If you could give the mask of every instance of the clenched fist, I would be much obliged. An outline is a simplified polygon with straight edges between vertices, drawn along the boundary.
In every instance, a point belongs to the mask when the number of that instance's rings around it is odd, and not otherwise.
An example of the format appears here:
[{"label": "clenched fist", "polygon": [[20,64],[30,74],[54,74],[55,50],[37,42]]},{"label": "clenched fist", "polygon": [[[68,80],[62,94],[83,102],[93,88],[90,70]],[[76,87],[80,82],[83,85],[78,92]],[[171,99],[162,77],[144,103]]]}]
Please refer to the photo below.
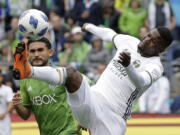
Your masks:
[{"label": "clenched fist", "polygon": [[19,91],[16,93],[15,92],[15,96],[14,94],[12,101],[14,107],[15,106],[22,104],[22,101]]},{"label": "clenched fist", "polygon": [[125,67],[129,66],[131,60],[131,56],[129,52],[122,52],[119,54],[119,58],[118,62],[121,64]]}]

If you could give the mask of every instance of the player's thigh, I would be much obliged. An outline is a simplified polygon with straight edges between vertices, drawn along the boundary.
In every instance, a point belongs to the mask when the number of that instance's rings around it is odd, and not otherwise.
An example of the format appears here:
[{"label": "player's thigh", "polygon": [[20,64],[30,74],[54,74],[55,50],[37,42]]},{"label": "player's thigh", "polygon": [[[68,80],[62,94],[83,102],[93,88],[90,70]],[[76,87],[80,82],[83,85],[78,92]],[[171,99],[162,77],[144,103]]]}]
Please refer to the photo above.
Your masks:
[{"label": "player's thigh", "polygon": [[80,87],[76,92],[72,93],[68,93],[68,100],[70,105],[72,109],[72,111],[74,115],[81,125],[87,128],[91,127],[92,122],[95,118],[98,107],[95,101],[93,92],[90,89],[90,87],[86,79],[84,77],[81,83]]}]

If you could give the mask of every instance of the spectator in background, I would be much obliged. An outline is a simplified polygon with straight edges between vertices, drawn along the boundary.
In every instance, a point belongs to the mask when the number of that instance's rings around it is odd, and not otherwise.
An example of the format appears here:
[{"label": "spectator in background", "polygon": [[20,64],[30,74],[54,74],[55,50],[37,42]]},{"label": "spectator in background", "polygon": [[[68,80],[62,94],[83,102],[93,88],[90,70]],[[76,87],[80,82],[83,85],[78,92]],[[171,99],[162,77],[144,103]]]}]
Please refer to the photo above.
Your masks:
[{"label": "spectator in background", "polygon": [[[171,80],[172,89],[171,93],[171,97],[174,98],[178,95],[180,95],[180,57],[176,57],[176,58],[169,62],[168,60],[168,64],[172,66],[171,67],[172,72],[171,70],[172,73],[170,77],[172,78],[170,78]],[[179,55],[180,49],[179,47],[179,49],[173,52],[171,52],[175,55]]]},{"label": "spectator in background", "polygon": [[114,3],[114,7],[116,10],[117,11],[120,13],[122,13],[128,6],[130,0],[115,0]]},{"label": "spectator in background", "polygon": [[5,1],[3,1],[1,0],[0,3],[0,40],[2,40],[4,38],[5,34],[4,32],[5,28],[4,29],[5,25],[4,21],[5,15]]},{"label": "spectator in background", "polygon": [[64,22],[63,17],[62,19],[59,15],[55,14],[56,15],[52,15],[50,18],[50,22],[52,25],[52,29],[54,33],[55,39],[55,44],[52,45],[55,45],[51,48],[54,50],[54,54],[52,58],[53,62],[58,63],[59,61],[58,57],[58,53],[62,51],[64,49],[63,45],[64,39],[64,34],[67,30],[65,26],[64,27]]},{"label": "spectator in background", "polygon": [[158,113],[162,114],[166,113],[170,113],[170,105],[169,101],[170,91],[170,83],[167,77],[163,76],[157,80],[140,98],[138,101],[139,105],[139,111],[142,113]]},{"label": "spectator in background", "polygon": [[172,6],[172,8],[174,12],[176,19],[176,23],[177,21],[176,26],[176,27],[173,33],[174,34],[174,38],[175,40],[180,42],[180,1],[178,0],[170,0],[170,2]]},{"label": "spectator in background", "polygon": [[5,30],[8,31],[11,29],[11,22],[13,21],[11,21],[13,17],[17,16],[21,16],[19,15],[26,10],[31,9],[32,7],[32,0],[5,0],[6,10],[6,14],[5,21],[6,25],[5,26]]},{"label": "spectator in background", "polygon": [[114,3],[114,0],[98,0],[102,8],[108,7],[112,7]]},{"label": "spectator in background", "polygon": [[103,10],[102,14],[103,16],[103,25],[106,27],[111,27],[109,26],[113,23],[111,23],[112,19],[113,12],[112,14],[113,11],[111,7],[104,7]]},{"label": "spectator in background", "polygon": [[12,52],[10,46],[10,42],[8,40],[4,40],[0,42],[0,69],[5,72],[6,72],[11,64],[12,64],[13,60]]},{"label": "spectator in background", "polygon": [[76,57],[73,56],[74,46],[73,48],[73,43],[74,43],[72,39],[68,38],[66,40],[65,38],[64,45],[64,49],[65,47],[64,51],[59,54],[60,64],[62,66],[66,66],[71,65],[71,61],[72,63],[75,62],[74,58]]},{"label": "spectator in background", "polygon": [[150,29],[160,26],[166,26],[171,30],[173,30],[175,28],[176,24],[176,19],[174,15],[171,7],[169,3],[164,0],[156,0],[152,1],[149,5],[148,12],[148,24]]},{"label": "spectator in background", "polygon": [[16,16],[20,16],[21,13],[28,9],[31,9],[32,7],[32,0],[8,0],[9,11],[8,11],[11,17]]},{"label": "spectator in background", "polygon": [[10,66],[8,70],[4,75],[4,84],[7,86],[11,87],[13,91],[13,92],[17,92],[18,89],[19,91],[19,81],[14,79],[12,73],[12,67]]},{"label": "spectator in background", "polygon": [[16,46],[16,45],[19,41],[20,40],[23,38],[19,31],[18,30],[18,25],[19,17],[15,16],[14,16],[11,21],[11,29],[12,30],[8,31],[7,36],[7,40],[9,40],[11,45],[11,48],[14,50]]},{"label": "spectator in background", "polygon": [[5,6],[5,0],[0,0],[0,19],[5,17],[5,8],[6,4]]},{"label": "spectator in background", "polygon": [[124,11],[119,19],[119,29],[124,33],[126,33],[136,37],[139,37],[140,36],[139,33],[141,27],[145,25],[145,21],[147,14],[145,9],[144,8],[143,9],[139,0],[131,0],[129,4],[129,7]]},{"label": "spectator in background", "polygon": [[180,113],[180,58],[178,58],[174,60],[173,63],[173,72],[174,72],[173,76],[174,80],[173,81],[174,87],[174,91],[172,91],[171,95],[174,99],[171,105],[171,111],[174,113]]},{"label": "spectator in background", "polygon": [[71,32],[73,41],[74,41],[73,49],[73,53],[74,65],[70,65],[74,67],[75,67],[75,68],[80,70],[84,61],[87,56],[88,52],[89,52],[90,48],[89,44],[84,40],[84,34],[81,30],[81,27],[77,26],[73,28]]},{"label": "spectator in background", "polygon": [[64,16],[65,12],[65,5],[64,0],[33,0],[33,8],[37,8],[37,9],[41,10],[47,14],[48,14],[48,12],[52,10],[56,10],[57,14],[61,16]]},{"label": "spectator in background", "polygon": [[97,25],[98,25],[102,24],[103,20],[102,19],[102,10],[101,6],[98,1],[99,0],[84,0],[84,4],[85,8],[82,13],[81,16],[81,23],[83,23],[79,25],[81,25],[85,23],[91,23]]},{"label": "spectator in background", "polygon": [[175,96],[173,102],[170,109],[171,109],[172,113],[180,113],[180,66],[179,69],[175,74],[174,77],[175,75],[175,82],[176,84],[175,89],[175,93],[176,91]]},{"label": "spectator in background", "polygon": [[103,7],[102,11],[103,21],[102,25],[106,27],[112,28],[113,30],[119,33],[120,33],[119,29],[118,28],[118,20],[120,13],[119,12],[115,10],[113,6],[105,6],[107,7]]},{"label": "spectator in background", "polygon": [[97,78],[95,77],[99,70],[100,68],[101,70],[102,65],[106,65],[104,66],[105,68],[108,63],[109,63],[110,59],[110,53],[103,47],[103,43],[101,39],[96,36],[93,36],[91,40],[92,47],[87,56],[85,61],[83,65],[86,73],[88,77],[89,77],[94,80],[98,80],[94,78]]},{"label": "spectator in background", "polygon": [[65,50],[59,54],[60,61],[60,65],[66,66],[64,65],[70,65],[75,68],[79,70],[82,70],[82,65],[86,58],[90,48],[88,43],[83,39],[84,34],[79,26],[77,26],[73,28],[71,32],[72,36],[72,38],[71,38],[67,36],[66,40],[65,38],[64,44]]},{"label": "spectator in background", "polygon": [[[58,15],[63,16],[64,18],[65,12],[65,1],[67,0],[46,0],[47,1],[47,6],[51,5],[49,4],[48,5],[48,1],[50,3],[53,3],[55,7],[50,9],[55,9],[57,11]],[[45,0],[43,0],[41,0],[43,1]]]},{"label": "spectator in background", "polygon": [[118,27],[118,21],[121,15],[125,8],[127,8],[130,0],[114,0],[112,7],[111,4],[107,4],[105,8],[113,7],[112,10],[111,18],[110,23],[110,28],[111,28],[118,33],[121,33],[120,29]]},{"label": "spectator in background", "polygon": [[11,101],[13,96],[13,92],[11,88],[10,87],[3,84],[4,78],[2,73],[0,71],[0,135],[11,135],[11,122],[10,115],[9,115],[13,108],[12,106],[12,102]]},{"label": "spectator in background", "polygon": [[71,12],[74,7],[75,4],[77,0],[66,0],[64,1],[65,7],[65,12]]},{"label": "spectator in background", "polygon": [[5,36],[4,25],[4,19],[2,18],[0,18],[0,40],[3,40]]},{"label": "spectator in background", "polygon": [[72,18],[74,17],[68,16],[65,18],[66,26],[66,27],[69,31],[70,30],[75,26],[75,20]]},{"label": "spectator in background", "polygon": [[80,20],[82,12],[83,12],[85,7],[84,6],[83,0],[65,0],[65,3],[66,7],[65,5],[66,9],[65,7],[66,11],[66,17],[71,17],[74,21],[75,23],[80,24]]},{"label": "spectator in background", "polygon": [[148,9],[149,3],[153,0],[141,0],[142,6],[146,9]]}]

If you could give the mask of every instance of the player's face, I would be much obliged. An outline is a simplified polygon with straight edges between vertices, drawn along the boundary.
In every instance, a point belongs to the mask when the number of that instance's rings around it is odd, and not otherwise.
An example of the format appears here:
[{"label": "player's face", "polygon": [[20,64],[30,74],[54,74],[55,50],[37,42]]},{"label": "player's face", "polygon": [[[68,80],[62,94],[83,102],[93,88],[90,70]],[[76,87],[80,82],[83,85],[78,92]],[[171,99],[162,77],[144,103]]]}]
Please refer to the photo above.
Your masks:
[{"label": "player's face", "polygon": [[141,55],[145,57],[147,57],[158,56],[159,54],[159,53],[163,52],[165,48],[164,49],[163,40],[160,35],[158,31],[156,30],[158,29],[154,29],[148,33],[142,40],[139,44],[138,46],[138,50]]},{"label": "player's face", "polygon": [[29,60],[31,64],[31,65],[36,66],[47,66],[49,64],[49,60],[50,56],[52,56],[53,53],[52,50],[47,48],[45,43],[41,42],[34,42],[30,44],[28,50],[29,48]]}]

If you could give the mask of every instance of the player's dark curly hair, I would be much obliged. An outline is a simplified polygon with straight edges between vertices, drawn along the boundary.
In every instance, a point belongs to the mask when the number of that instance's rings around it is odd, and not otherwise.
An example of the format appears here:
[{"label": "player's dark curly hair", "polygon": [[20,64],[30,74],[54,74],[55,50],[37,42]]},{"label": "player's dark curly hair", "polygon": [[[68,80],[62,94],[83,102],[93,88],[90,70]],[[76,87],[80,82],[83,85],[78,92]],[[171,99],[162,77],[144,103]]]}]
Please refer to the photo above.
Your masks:
[{"label": "player's dark curly hair", "polygon": [[51,49],[51,44],[49,40],[47,38],[43,37],[43,38],[37,40],[29,39],[27,45],[29,46],[31,43],[36,42],[41,42],[45,43],[47,48],[50,49]]},{"label": "player's dark curly hair", "polygon": [[173,39],[171,32],[167,27],[157,27],[157,29],[160,34],[162,38],[164,43],[165,43],[166,48],[167,47],[172,43]]}]

